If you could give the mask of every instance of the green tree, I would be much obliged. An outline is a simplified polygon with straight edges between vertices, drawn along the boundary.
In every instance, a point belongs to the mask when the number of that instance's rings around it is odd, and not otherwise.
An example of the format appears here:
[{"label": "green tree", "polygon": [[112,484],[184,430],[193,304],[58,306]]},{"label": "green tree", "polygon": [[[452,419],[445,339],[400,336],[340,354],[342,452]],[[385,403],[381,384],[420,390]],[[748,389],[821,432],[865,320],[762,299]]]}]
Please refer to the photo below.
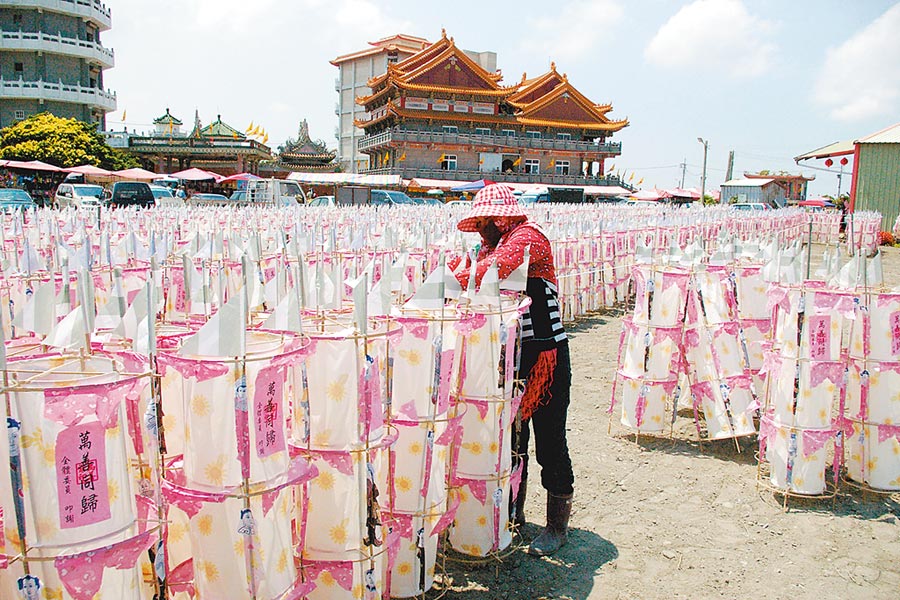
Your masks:
[{"label": "green tree", "polygon": [[139,166],[139,161],[133,156],[125,152],[109,147],[102,136],[94,126],[72,118],[61,118],[45,112],[31,116],[8,127],[0,130],[0,158],[11,160],[38,160],[64,168],[89,164],[110,170],[117,170]]}]

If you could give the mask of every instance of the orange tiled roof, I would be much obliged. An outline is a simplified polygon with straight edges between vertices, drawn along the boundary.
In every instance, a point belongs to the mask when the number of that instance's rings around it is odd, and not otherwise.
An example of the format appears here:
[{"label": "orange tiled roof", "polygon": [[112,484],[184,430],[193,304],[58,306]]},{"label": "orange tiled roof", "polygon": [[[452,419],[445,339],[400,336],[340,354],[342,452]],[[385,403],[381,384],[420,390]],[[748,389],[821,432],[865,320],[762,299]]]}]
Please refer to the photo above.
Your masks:
[{"label": "orange tiled roof", "polygon": [[553,88],[564,82],[564,78],[558,74],[555,67],[555,63],[551,63],[551,70],[544,74],[528,81],[524,72],[522,81],[518,84],[518,90],[508,98],[508,102],[512,105],[517,107],[529,104],[523,99],[533,92],[534,93],[536,89],[553,82]]},{"label": "orange tiled roof", "polygon": [[[575,88],[564,78],[562,85],[556,86],[551,92],[529,104],[525,105],[521,110],[520,118],[535,118],[530,116],[537,112],[541,109],[554,103],[562,97],[573,100],[584,110],[596,118],[602,124],[609,124],[613,122],[603,114],[609,111],[602,111],[598,110],[596,105]],[[628,124],[627,119],[620,121],[614,123],[622,123],[620,128]]]},{"label": "orange tiled roof", "polygon": [[423,38],[401,34],[396,34],[368,44],[374,47],[340,56],[328,62],[337,67],[342,63],[351,60],[381,53],[386,51],[397,50],[406,51],[414,55],[429,46],[430,42]]},{"label": "orange tiled roof", "polygon": [[460,95],[464,95],[468,94],[495,97],[501,97],[509,94],[510,89],[501,87],[494,89],[469,88],[422,84],[416,84],[399,81],[395,82],[398,88],[416,91],[430,91]]},{"label": "orange tiled roof", "polygon": [[392,80],[402,80],[407,82],[439,66],[451,56],[455,56],[457,60],[461,60],[481,78],[497,87],[497,82],[502,79],[502,74],[489,72],[469,58],[467,54],[457,48],[452,38],[446,37],[446,31],[442,30],[442,38],[422,51],[394,65],[389,65],[385,74],[371,78],[367,83],[373,90]]},{"label": "orange tiled roof", "polygon": [[389,101],[384,114],[375,119],[354,121],[355,126],[363,129],[395,117],[415,119],[432,119],[438,121],[473,122],[494,124],[507,126],[522,125],[543,126],[568,129],[582,129],[611,132],[618,131],[628,125],[627,119],[619,121],[609,121],[601,123],[589,123],[578,121],[551,120],[527,118],[518,116],[488,115],[469,113],[435,112],[422,113],[423,111],[402,109]]},{"label": "orange tiled roof", "polygon": [[526,125],[567,128],[587,129],[601,131],[616,132],[629,125],[628,119],[624,119],[619,121],[608,121],[600,123],[594,122],[594,123],[578,121],[579,122],[556,120],[535,119],[526,117],[518,116],[515,121],[520,124]]}]

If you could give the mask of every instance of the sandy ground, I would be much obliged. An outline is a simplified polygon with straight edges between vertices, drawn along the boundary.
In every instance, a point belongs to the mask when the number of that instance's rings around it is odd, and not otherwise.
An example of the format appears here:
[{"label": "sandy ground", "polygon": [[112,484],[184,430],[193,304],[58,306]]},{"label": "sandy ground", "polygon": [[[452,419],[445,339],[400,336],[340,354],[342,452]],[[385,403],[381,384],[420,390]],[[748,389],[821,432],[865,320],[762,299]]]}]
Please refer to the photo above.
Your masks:
[{"label": "sandy ground", "polygon": [[[468,600],[519,599],[659,599],[760,598],[765,599],[900,598],[900,493],[884,497],[843,486],[835,500],[790,500],[785,511],[781,497],[757,486],[756,438],[744,438],[739,454],[732,441],[706,442],[700,447],[690,411],[679,412],[673,438],[643,436],[638,440],[614,422],[608,434],[608,409],[621,324],[621,312],[611,311],[569,324],[573,374],[572,401],[569,413],[568,439],[576,477],[576,491],[568,545],[552,558],[533,558],[520,549],[501,561],[478,568],[448,561],[447,569],[452,585],[443,597]],[[544,490],[531,489],[527,500],[525,542],[537,535],[544,522]],[[900,248],[885,251],[885,283],[890,287],[900,285]],[[536,468],[531,479],[539,482]],[[438,597],[437,589],[427,597]]]}]

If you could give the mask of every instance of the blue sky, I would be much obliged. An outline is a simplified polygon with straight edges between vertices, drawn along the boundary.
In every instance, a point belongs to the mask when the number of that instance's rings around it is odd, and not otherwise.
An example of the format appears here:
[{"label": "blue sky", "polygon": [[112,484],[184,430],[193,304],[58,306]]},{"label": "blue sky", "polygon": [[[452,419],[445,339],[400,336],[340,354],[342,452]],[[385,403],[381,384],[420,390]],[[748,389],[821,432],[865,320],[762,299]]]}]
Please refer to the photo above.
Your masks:
[{"label": "blue sky", "polygon": [[[443,27],[462,49],[496,52],[505,85],[548,71],[551,60],[591,101],[613,104],[612,118],[628,118],[632,124],[612,138],[623,143],[623,154],[611,163],[647,188],[680,186],[685,162],[684,186],[700,186],[703,152],[698,136],[709,141],[708,189],[724,182],[729,151],[735,151],[735,176],[764,169],[817,175],[809,195],[836,194],[837,173],[796,166],[791,157],[832,142],[864,136],[900,121],[900,2],[881,0],[693,0],[582,0],[495,2],[460,0],[425,9],[420,1],[320,0],[105,0],[113,15],[113,26],[101,40],[115,51],[116,67],[106,72],[106,87],[118,93],[118,111],[108,115],[108,128],[121,129],[122,112],[129,130],[146,131],[166,107],[190,126],[196,109],[205,125],[221,114],[224,121],[243,131],[251,121],[266,128],[272,148],[296,134],[301,119],[308,119],[311,136],[335,148],[337,69],[328,60],[368,47],[367,43],[400,32],[436,41]],[[849,191],[848,176],[841,191]],[[825,168],[821,160],[810,165]]]}]

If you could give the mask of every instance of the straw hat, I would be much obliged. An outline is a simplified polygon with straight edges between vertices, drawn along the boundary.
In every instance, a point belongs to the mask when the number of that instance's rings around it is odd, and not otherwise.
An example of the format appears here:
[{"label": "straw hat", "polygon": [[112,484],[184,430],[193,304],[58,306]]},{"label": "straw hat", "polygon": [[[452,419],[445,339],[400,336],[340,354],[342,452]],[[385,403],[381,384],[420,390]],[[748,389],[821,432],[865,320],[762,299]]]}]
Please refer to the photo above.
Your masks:
[{"label": "straw hat", "polygon": [[466,232],[478,232],[476,225],[478,219],[484,217],[497,217],[514,218],[522,220],[527,219],[527,216],[518,203],[510,188],[503,184],[493,184],[484,187],[475,195],[470,213],[457,224],[458,230]]}]

